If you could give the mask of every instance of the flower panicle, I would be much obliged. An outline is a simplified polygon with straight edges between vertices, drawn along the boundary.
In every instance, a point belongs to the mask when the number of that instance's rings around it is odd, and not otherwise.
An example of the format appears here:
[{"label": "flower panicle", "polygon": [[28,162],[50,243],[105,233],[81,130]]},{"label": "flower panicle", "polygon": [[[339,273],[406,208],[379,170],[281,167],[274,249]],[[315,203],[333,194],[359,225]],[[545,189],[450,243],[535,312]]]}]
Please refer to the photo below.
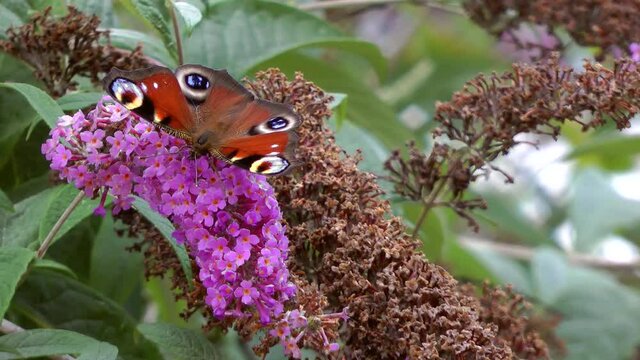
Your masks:
[{"label": "flower panicle", "polygon": [[114,67],[125,69],[133,69],[148,66],[153,61],[142,55],[141,46],[137,46],[133,51],[128,51],[117,49],[109,44],[109,31],[99,29],[100,20],[96,15],[88,16],[72,6],[68,6],[66,15],[57,18],[53,15],[51,6],[41,12],[34,15],[28,22],[18,27],[10,27],[6,33],[6,39],[0,39],[0,49],[21,59],[33,67],[35,76],[43,82],[49,94],[56,97],[64,95],[67,90],[74,89],[77,85],[75,79],[77,75],[88,77],[95,85],[99,84],[99,74],[105,73]]},{"label": "flower panicle", "polygon": [[132,208],[136,196],[148,202],[152,209],[167,217],[175,226],[174,236],[178,241],[186,244],[199,270],[198,280],[206,290],[205,301],[214,317],[220,320],[231,319],[249,319],[266,325],[276,320],[284,313],[284,304],[295,295],[296,289],[290,280],[286,262],[288,255],[288,241],[282,221],[282,214],[271,187],[262,176],[253,174],[205,156],[193,158],[184,141],[156,130],[151,124],[138,120],[120,105],[104,97],[86,116],[80,111],[71,116],[63,115],[42,147],[42,152],[61,179],[73,184],[90,197],[100,197],[101,201],[95,212],[104,216],[107,193],[113,197],[113,214],[125,212]]},{"label": "flower panicle", "polygon": [[625,58],[617,60],[613,69],[608,69],[598,63],[584,61],[583,71],[578,71],[560,64],[559,54],[555,53],[550,58],[531,64],[517,63],[513,65],[513,70],[502,74],[480,75],[467,82],[461,91],[455,93],[450,101],[437,104],[434,118],[440,124],[433,134],[436,141],[429,155],[409,143],[409,156],[403,156],[398,150],[384,163],[389,173],[388,179],[395,185],[395,192],[409,200],[423,202],[427,207],[447,206],[464,218],[476,231],[479,227],[471,214],[472,210],[485,207],[483,199],[465,199],[466,191],[475,180],[491,171],[496,171],[504,175],[506,182],[513,182],[513,177],[491,163],[497,158],[507,153],[515,146],[523,142],[518,140],[518,135],[529,134],[558,138],[563,122],[574,122],[586,130],[599,127],[612,121],[618,129],[629,128],[631,118],[640,112],[640,100],[638,89],[640,82],[640,69],[633,59]]}]

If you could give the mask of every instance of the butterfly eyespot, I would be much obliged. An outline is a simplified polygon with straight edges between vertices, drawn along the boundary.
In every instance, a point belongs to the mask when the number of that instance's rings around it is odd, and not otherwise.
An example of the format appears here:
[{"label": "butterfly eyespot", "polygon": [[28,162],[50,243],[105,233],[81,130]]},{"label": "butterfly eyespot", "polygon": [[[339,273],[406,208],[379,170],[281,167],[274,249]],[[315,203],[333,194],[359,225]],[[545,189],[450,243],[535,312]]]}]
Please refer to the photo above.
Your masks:
[{"label": "butterfly eyespot", "polygon": [[195,90],[205,90],[209,88],[210,87],[210,83],[208,79],[207,78],[203,76],[198,74],[193,73],[185,76],[185,82],[188,87]]},{"label": "butterfly eyespot", "polygon": [[274,130],[279,130],[284,128],[288,126],[289,122],[288,120],[282,117],[276,117],[276,118],[269,120],[266,125],[269,129]]},{"label": "butterfly eyespot", "polygon": [[284,172],[290,165],[289,161],[279,156],[264,156],[252,162],[249,170],[252,172],[265,175],[275,175]]},{"label": "butterfly eyespot", "polygon": [[141,89],[134,83],[130,81],[123,78],[117,78],[110,84],[110,91],[117,101],[124,105],[127,109],[132,110],[140,107],[143,103],[144,95]]}]

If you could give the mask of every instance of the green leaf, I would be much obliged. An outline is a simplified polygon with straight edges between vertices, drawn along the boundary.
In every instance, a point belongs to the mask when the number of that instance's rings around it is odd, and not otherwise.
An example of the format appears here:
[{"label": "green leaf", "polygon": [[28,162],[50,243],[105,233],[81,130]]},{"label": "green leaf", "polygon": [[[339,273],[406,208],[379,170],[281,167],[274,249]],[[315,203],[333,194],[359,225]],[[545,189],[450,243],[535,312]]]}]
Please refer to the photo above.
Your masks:
[{"label": "green leaf", "polygon": [[[578,160],[578,164],[582,167],[596,166],[600,168],[615,171],[623,171],[632,168],[634,162],[634,158],[640,151],[640,136],[622,136],[616,131],[608,131],[604,130],[599,133],[594,133],[586,134],[582,132],[578,132],[576,144],[571,152],[563,158],[566,160]],[[567,124],[562,129],[564,134],[566,129],[569,134],[576,133],[581,130],[577,130]]]},{"label": "green leaf", "polygon": [[[134,244],[135,240],[125,235],[119,236],[116,232],[116,224],[110,214],[103,219],[93,245],[91,259],[90,279],[89,285],[120,304],[124,304],[136,288],[142,283],[143,263],[143,257],[141,253],[130,252],[125,249]],[[111,266],[118,263],[117,267]]]},{"label": "green leaf", "polygon": [[156,323],[158,324],[142,324],[137,327],[144,335],[148,339],[155,343],[158,347],[165,359],[186,360],[195,360],[199,359],[206,360],[213,360],[220,359],[220,355],[212,343],[207,340],[207,338],[200,333],[192,330],[178,327],[173,325]]},{"label": "green leaf", "polygon": [[347,111],[348,95],[341,93],[331,93],[329,94],[333,99],[329,105],[329,106],[332,111],[332,119],[336,125],[336,130],[339,131],[347,116]]},{"label": "green leaf", "polygon": [[[561,313],[563,319],[556,331],[570,352],[566,358],[571,360],[586,359],[628,359],[640,343],[640,296],[638,292],[624,286],[606,273],[586,268],[569,266],[561,255],[548,249],[543,249],[543,255],[536,254],[534,259],[548,258],[535,266],[540,267],[554,263],[553,267],[567,269],[560,286],[547,276],[547,281],[551,281],[550,286],[554,289],[552,297],[547,297],[547,306]],[[559,273],[555,269],[552,273]]]},{"label": "green leaf", "polygon": [[32,85],[21,83],[3,82],[5,83],[0,83],[0,87],[8,88],[17,91],[25,97],[29,103],[51,128],[55,127],[58,118],[64,114],[64,113],[58,104],[46,93],[40,89]]},{"label": "green leaf", "polygon": [[176,301],[175,295],[172,289],[171,281],[167,278],[163,278],[153,277],[144,282],[144,293],[156,308],[157,312],[156,320],[165,323],[169,323],[177,325],[184,325],[184,320],[180,315],[186,308],[186,301],[182,300]]},{"label": "green leaf", "polygon": [[2,356],[2,353],[8,353],[14,355],[21,355],[16,348],[15,350],[15,348],[3,345],[0,344],[0,356]]},{"label": "green leaf", "polygon": [[0,3],[0,38],[6,38],[6,31],[9,27],[22,25],[22,21],[20,17],[4,5]]},{"label": "green leaf", "polygon": [[546,247],[537,250],[535,253],[531,263],[531,271],[532,275],[534,296],[546,304],[552,304],[560,295],[563,292],[567,282],[567,278],[569,269],[563,257],[555,250]]},{"label": "green leaf", "polygon": [[289,6],[273,2],[261,1],[226,1],[216,3],[208,7],[203,19],[195,28],[190,39],[185,42],[185,62],[225,68],[232,74],[241,75],[260,64],[279,55],[296,49],[314,47],[331,47],[357,54],[368,60],[380,74],[384,73],[386,62],[377,47],[370,43],[347,36],[323,20],[308,13]]},{"label": "green leaf", "polygon": [[170,17],[164,0],[131,0],[131,2],[138,13],[140,15],[154,28],[158,31],[166,47],[168,47],[173,44],[172,33],[170,29]]},{"label": "green leaf", "polygon": [[640,153],[640,136],[622,136],[617,133],[598,137],[592,137],[575,147],[569,154],[564,157],[565,160],[569,160],[585,156],[594,155],[605,159],[609,157],[635,155]]},{"label": "green leaf", "polygon": [[117,360],[118,348],[108,343],[95,340],[90,337],[74,332],[65,330],[49,329],[35,329],[10,334],[0,337],[0,346],[5,346],[14,348],[19,354],[4,353],[0,352],[0,359],[4,360],[29,358],[36,357],[46,357],[69,354],[78,355],[77,360]]},{"label": "green leaf", "polygon": [[585,252],[593,250],[604,237],[618,229],[636,225],[640,219],[640,202],[623,198],[614,190],[606,177],[596,169],[587,169],[576,176],[573,186],[574,195],[569,205],[569,217],[575,229],[575,245],[577,250]]},{"label": "green leaf", "polygon": [[[39,242],[42,242],[66,209],[79,194],[79,190],[69,184],[60,187],[54,194],[46,206],[46,209],[40,222],[39,235]],[[58,239],[79,223],[84,219],[93,214],[94,209],[99,205],[100,199],[89,199],[85,197],[77,206],[61,227],[54,239],[54,241]]]},{"label": "green leaf", "polygon": [[85,93],[87,92],[76,92],[72,93],[69,93],[56,100],[58,104],[63,111],[74,111],[82,109],[93,105],[97,103],[101,98],[104,94],[103,93],[93,92]]},{"label": "green leaf", "polygon": [[[481,194],[487,204],[487,208],[480,219],[487,225],[487,218],[492,228],[496,228],[496,230],[516,237],[528,243],[537,245],[550,242],[550,237],[541,226],[532,223],[519,208],[518,198],[515,197],[511,198],[495,193],[490,192]],[[522,194],[515,195],[521,197]]]},{"label": "green leaf", "polygon": [[21,247],[6,246],[4,247],[0,247],[0,268],[0,319],[4,318],[4,315],[12,299],[19,281],[27,269],[29,264],[36,254],[32,251]]},{"label": "green leaf", "polygon": [[[19,93],[12,91],[2,90],[0,93],[0,109],[2,109],[2,121],[0,121],[0,141],[4,141],[21,132],[30,125],[33,118],[37,116],[35,112],[29,105],[26,99]],[[31,69],[23,62],[5,53],[0,52],[0,81],[10,80],[11,81],[24,83],[37,84],[38,82],[35,78]],[[3,154],[8,154],[12,151],[7,151],[3,149]],[[0,162],[4,162],[7,156],[3,156]]]},{"label": "green leaf", "polygon": [[442,253],[442,263],[447,264],[450,269],[452,274],[458,279],[471,279],[481,282],[487,280],[498,282],[498,276],[491,272],[490,268],[482,261],[470,250],[464,247],[456,239],[446,240],[443,246]]},{"label": "green leaf", "polygon": [[183,1],[179,1],[172,4],[177,12],[179,13],[185,24],[187,33],[190,34],[195,26],[202,20],[203,16],[201,11],[195,6],[187,2]]},{"label": "green leaf", "polygon": [[119,305],[87,286],[75,280],[55,272],[39,270],[33,270],[19,288],[14,298],[12,309],[42,327],[48,327],[74,331],[117,346],[123,359],[159,359],[160,355],[155,345],[150,342],[136,329],[137,323]]},{"label": "green leaf", "polygon": [[[442,255],[444,244],[452,234],[448,229],[448,225],[445,217],[442,213],[441,209],[431,209],[426,217],[423,221],[418,233],[418,238],[423,244],[422,249],[426,257],[431,261],[435,263],[440,263]],[[405,220],[408,229],[407,232],[412,233],[416,227],[416,223],[420,217],[423,209],[422,203],[411,201],[405,201],[397,204],[394,208],[400,210],[401,214],[395,213],[393,214],[400,216]]]},{"label": "green leaf", "polygon": [[151,208],[147,202],[137,196],[133,203],[133,207],[156,227],[164,236],[172,247],[180,262],[186,278],[191,287],[193,283],[193,274],[189,257],[184,245],[177,243],[172,234],[175,229],[173,225],[169,220],[153,210]]},{"label": "green leaf", "polygon": [[10,245],[26,247],[36,243],[38,238],[40,223],[34,219],[42,219],[46,209],[42,204],[47,204],[54,193],[60,189],[58,187],[45,190],[20,202],[15,205],[15,212],[7,216],[0,214],[1,227],[0,238],[0,246],[6,246]]},{"label": "green leaf", "polygon": [[[325,91],[343,93],[348,96],[349,102],[346,113],[348,119],[361,128],[369,132],[388,148],[396,148],[410,139],[414,139],[414,134],[397,119],[394,109],[389,106],[371,90],[371,86],[363,83],[361,79],[355,78],[346,69],[342,69],[333,65],[317,59],[297,53],[289,53],[273,59],[267,63],[261,64],[261,67],[278,67],[290,77],[297,71],[304,73],[305,79],[314,82]],[[415,139],[420,145],[422,139]]]},{"label": "green leaf", "polygon": [[367,131],[357,126],[351,122],[345,122],[341,127],[334,135],[337,143],[349,154],[354,154],[358,149],[362,151],[363,159],[358,166],[360,170],[371,172],[379,175],[383,173],[383,164],[390,154],[386,147],[375,137]]},{"label": "green leaf", "polygon": [[0,189],[0,209],[2,209],[8,212],[15,212],[15,209],[12,202],[5,193],[5,192]]},{"label": "green leaf", "polygon": [[[10,93],[19,97],[18,103],[30,110],[31,119],[24,119],[24,124],[15,124],[20,128],[19,131],[0,141],[0,153],[4,154],[0,158],[0,187],[6,191],[10,198],[17,202],[50,186],[50,182],[48,178],[43,182],[38,180],[50,175],[49,163],[41,153],[41,145],[48,136],[50,129],[46,123],[39,121],[39,116],[35,114],[26,101],[17,93]],[[30,123],[37,123],[31,136],[27,138],[25,128]],[[1,123],[14,121],[4,117],[0,122]],[[4,94],[0,94],[0,99],[4,99]]]},{"label": "green leaf", "polygon": [[14,0],[2,0],[2,6],[7,9],[15,15],[19,17],[20,19],[24,20],[28,19],[29,13],[32,9],[32,5],[28,1]]},{"label": "green leaf", "polygon": [[91,261],[91,253],[96,235],[102,220],[100,217],[92,216],[87,218],[71,229],[52,246],[48,249],[45,260],[48,259],[53,260],[68,267],[75,275],[70,275],[65,271],[60,268],[45,268],[46,270],[55,271],[65,276],[76,279],[86,284],[89,284]]},{"label": "green leaf", "polygon": [[144,54],[158,61],[164,65],[172,68],[177,66],[177,61],[167,49],[167,47],[158,39],[145,33],[132,30],[116,28],[110,28],[109,30],[111,43],[114,47],[132,50],[136,48],[139,44],[142,44]]},{"label": "green leaf", "polygon": [[113,8],[113,0],[66,0],[67,4],[75,7],[82,12],[88,15],[97,15],[100,19],[100,27],[109,27],[113,25],[115,20]]},{"label": "green leaf", "polygon": [[32,266],[35,269],[39,269],[53,271],[58,272],[61,274],[74,279],[78,279],[77,274],[70,268],[66,265],[57,261],[49,259],[36,259]]},{"label": "green leaf", "polygon": [[526,295],[531,295],[533,292],[533,286],[527,269],[519,263],[512,259],[499,254],[488,248],[483,248],[479,246],[477,247],[470,248],[471,252],[486,266],[501,283],[513,285],[516,290]]}]

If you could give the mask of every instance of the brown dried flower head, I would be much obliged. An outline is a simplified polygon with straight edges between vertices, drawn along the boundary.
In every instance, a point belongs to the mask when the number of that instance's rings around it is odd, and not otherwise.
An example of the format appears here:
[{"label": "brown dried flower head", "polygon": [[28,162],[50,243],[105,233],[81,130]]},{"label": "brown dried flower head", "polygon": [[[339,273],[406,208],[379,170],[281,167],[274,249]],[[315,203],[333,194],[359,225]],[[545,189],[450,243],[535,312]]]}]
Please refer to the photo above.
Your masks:
[{"label": "brown dried flower head", "polygon": [[[45,11],[34,16],[28,23],[16,28],[8,28],[7,33],[7,40],[0,40],[0,49],[23,60],[34,68],[36,77],[43,82],[49,94],[56,97],[64,95],[67,90],[72,89],[77,85],[73,78],[77,75],[88,77],[94,84],[98,85],[100,74],[107,72],[112,68],[131,69],[148,66],[149,62],[142,56],[141,47],[137,47],[133,52],[119,50],[109,45],[108,31],[97,30],[101,20],[96,16],[88,16],[69,5],[67,15],[58,19],[54,18],[49,7]],[[102,41],[108,45],[101,45]]]},{"label": "brown dried flower head", "polygon": [[468,220],[470,225],[477,230],[477,224],[471,216],[470,210],[485,207],[482,199],[465,199],[464,195],[471,183],[491,170],[501,172],[509,183],[513,180],[510,175],[491,164],[498,156],[506,154],[518,143],[517,135],[527,133],[550,136],[555,139],[560,133],[562,123],[569,121],[580,124],[584,130],[604,125],[608,121],[613,121],[620,130],[629,127],[631,118],[640,111],[640,73],[636,64],[630,59],[619,59],[612,71],[596,63],[585,62],[581,73],[560,65],[558,55],[554,55],[547,59],[533,64],[514,64],[512,71],[488,76],[480,75],[466,83],[461,91],[456,92],[450,101],[437,104],[435,119],[441,124],[433,133],[437,141],[430,154],[425,154],[410,144],[408,161],[396,151],[385,164],[390,173],[389,180],[393,183],[398,194],[410,200],[423,202],[426,207],[443,206],[449,207]]},{"label": "brown dried flower head", "polygon": [[506,359],[514,356],[508,340],[500,337],[498,325],[481,321],[478,301],[459,292],[456,282],[445,270],[429,262],[416,250],[418,243],[407,235],[400,219],[391,216],[389,204],[380,198],[381,192],[373,175],[359,171],[356,160],[336,145],[331,132],[324,123],[329,114],[329,99],[321,90],[298,75],[288,82],[282,73],[273,70],[257,74],[257,79],[248,85],[259,97],[292,105],[304,120],[301,127],[298,153],[302,166],[291,176],[274,179],[273,183],[288,224],[288,234],[291,244],[290,269],[300,282],[317,289],[327,300],[326,312],[335,312],[348,306],[350,318],[341,335],[345,345],[340,356],[357,359],[430,359],[449,358],[472,359]]},{"label": "brown dried flower head", "polygon": [[[532,304],[526,301],[523,296],[514,292],[510,286],[504,288],[494,287],[485,282],[481,289],[481,293],[478,298],[481,319],[485,322],[497,324],[499,328],[499,336],[506,340],[519,359],[529,359],[548,358],[549,356],[547,344],[551,344],[560,353],[564,353],[564,346],[561,340],[555,336],[554,332],[548,330],[555,329],[560,318],[542,313],[537,314],[532,311]],[[465,284],[459,287],[463,293],[476,298],[477,288],[469,284]],[[547,335],[544,340],[540,334]]]}]

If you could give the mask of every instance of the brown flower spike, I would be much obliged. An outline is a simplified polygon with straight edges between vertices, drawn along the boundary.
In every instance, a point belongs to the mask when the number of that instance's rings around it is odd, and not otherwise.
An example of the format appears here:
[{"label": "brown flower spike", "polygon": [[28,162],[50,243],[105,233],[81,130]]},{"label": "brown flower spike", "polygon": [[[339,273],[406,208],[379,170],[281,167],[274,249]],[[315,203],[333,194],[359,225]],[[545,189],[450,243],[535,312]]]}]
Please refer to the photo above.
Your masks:
[{"label": "brown flower spike", "polygon": [[[323,122],[329,115],[328,105],[330,98],[299,74],[290,82],[277,69],[257,74],[257,80],[247,83],[248,88],[264,99],[292,104],[305,121],[300,129],[299,157],[306,160],[295,175],[273,179],[282,209],[287,218],[291,251],[289,266],[292,280],[298,286],[298,294],[288,305],[288,309],[302,309],[311,317],[347,309],[350,318],[340,332],[340,338],[344,345],[339,354],[331,354],[334,358],[431,359],[449,358],[470,359],[510,359],[516,355],[530,359],[547,357],[547,350],[534,331],[525,327],[524,308],[514,308],[508,313],[500,312],[501,324],[492,323],[490,314],[497,314],[495,306],[487,307],[467,289],[461,289],[445,270],[429,262],[417,251],[418,243],[406,234],[400,219],[390,216],[389,205],[379,197],[381,193],[372,175],[358,171],[356,159],[346,155],[335,143],[331,133]],[[147,274],[153,276],[171,273],[178,298],[186,299],[188,304],[187,317],[199,308],[209,315],[210,325],[225,328],[232,324],[216,322],[198,297],[198,283],[195,290],[189,293],[178,263],[162,237],[147,223],[138,216],[123,214],[134,231],[145,237],[143,246],[147,260]],[[258,324],[239,321],[233,326],[247,340],[259,330]],[[310,335],[301,345],[321,351],[322,341]],[[275,342],[268,338],[253,349],[258,354],[266,354]],[[324,325],[325,335],[334,340],[338,335],[339,323]],[[519,334],[512,334],[499,324],[510,327],[519,326]]]},{"label": "brown flower spike", "polygon": [[556,54],[547,59],[533,64],[514,64],[512,71],[488,76],[480,75],[465,84],[463,89],[455,93],[450,101],[437,104],[435,120],[441,124],[434,132],[436,142],[431,153],[426,154],[410,145],[408,161],[396,151],[385,164],[390,173],[389,179],[395,186],[395,191],[406,199],[423,203],[425,212],[436,206],[447,206],[469,221],[470,225],[477,230],[477,225],[469,211],[486,206],[481,199],[465,199],[465,193],[471,183],[491,170],[502,172],[508,182],[512,182],[512,177],[491,164],[500,155],[506,154],[518,143],[516,136],[523,133],[529,133],[550,136],[555,139],[560,135],[561,125],[566,121],[578,123],[585,130],[601,126],[612,120],[620,130],[629,127],[631,118],[640,111],[640,72],[637,65],[630,59],[622,59],[617,61],[612,71],[596,63],[584,62],[582,73],[560,65]]},{"label": "brown flower spike", "polygon": [[[58,19],[54,18],[49,7],[43,12],[34,16],[28,23],[16,28],[8,28],[7,33],[7,40],[0,40],[0,49],[23,60],[34,68],[36,77],[43,82],[49,94],[55,97],[63,96],[67,90],[72,89],[77,85],[73,79],[77,75],[88,77],[94,84],[99,85],[99,75],[108,71],[112,68],[130,69],[148,66],[149,62],[142,56],[141,47],[136,48],[133,52],[123,51],[108,45],[108,31],[98,30],[100,19],[96,16],[88,16],[69,5],[67,15]],[[107,45],[101,45],[100,42],[106,41]]]},{"label": "brown flower spike", "polygon": [[[288,224],[288,234],[291,244],[290,269],[296,277],[314,287],[327,299],[326,312],[334,312],[348,306],[350,318],[341,336],[345,344],[341,355],[355,359],[431,359],[448,358],[471,359],[507,359],[515,356],[509,342],[498,335],[498,326],[481,321],[478,301],[460,292],[455,281],[445,270],[429,262],[417,251],[418,243],[407,235],[400,219],[392,216],[387,202],[381,199],[381,192],[373,175],[357,170],[357,158],[349,156],[336,144],[330,131],[323,122],[329,115],[328,104],[330,99],[318,88],[298,75],[290,82],[277,70],[257,74],[257,79],[247,85],[259,97],[292,105],[304,121],[301,127],[298,154],[302,162],[301,167],[295,175],[272,180]],[[536,343],[527,347],[539,349],[539,357],[546,356],[546,346]]]}]

